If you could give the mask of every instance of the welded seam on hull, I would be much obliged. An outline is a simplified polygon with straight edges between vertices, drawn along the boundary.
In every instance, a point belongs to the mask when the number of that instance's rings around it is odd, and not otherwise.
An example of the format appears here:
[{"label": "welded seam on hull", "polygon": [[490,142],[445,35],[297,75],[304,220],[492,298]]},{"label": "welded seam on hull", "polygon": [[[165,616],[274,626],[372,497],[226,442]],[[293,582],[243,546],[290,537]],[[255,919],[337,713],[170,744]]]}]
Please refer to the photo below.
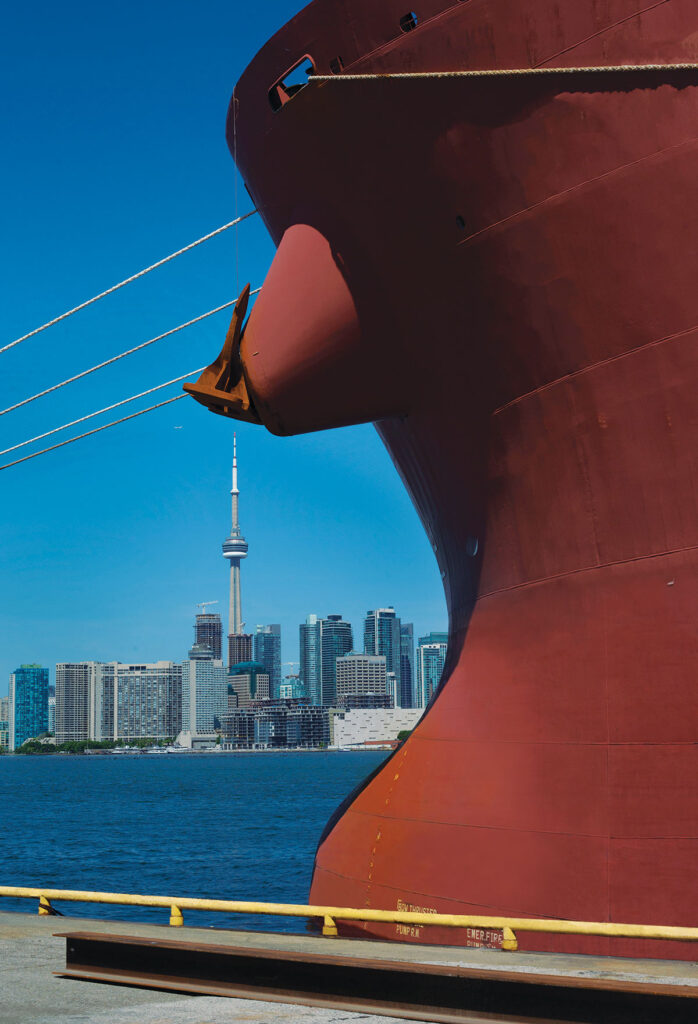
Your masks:
[{"label": "welded seam on hull", "polygon": [[[544,58],[529,69],[521,69],[525,71],[546,70],[545,64],[615,29],[621,25],[668,3],[671,0],[656,0],[658,1],[617,21],[607,25],[587,37],[572,44],[559,52]],[[360,73],[352,73],[351,69],[377,58],[391,54],[404,40],[404,33],[399,33],[370,50],[357,56],[351,63],[346,66],[342,74],[330,76],[314,76],[317,80],[325,81],[359,77]],[[457,3],[452,4],[431,17],[418,23],[421,30],[442,20],[446,20],[457,11],[464,11],[462,0]],[[500,69],[476,69],[474,73],[478,71],[496,71]],[[386,77],[380,73],[369,77]],[[504,74],[511,69],[503,69]]]},{"label": "welded seam on hull", "polygon": [[[466,744],[476,746],[486,745],[511,746],[519,745],[528,747],[535,746],[585,747],[656,747],[696,747],[695,740],[672,740],[668,741],[634,740],[593,741],[589,740],[514,740],[493,738],[481,739],[469,739],[458,736],[453,738],[441,736],[437,738],[423,735],[415,735],[410,741]],[[455,710],[462,709],[463,705],[455,704],[450,706]]]},{"label": "welded seam on hull", "polygon": [[528,829],[511,826],[476,824],[469,822],[445,821],[401,815],[396,816],[370,811],[364,811],[352,808],[351,812],[366,818],[373,818],[383,821],[405,822],[466,830],[502,832],[526,835],[556,836],[584,840],[619,841],[644,841],[648,842],[663,841],[679,841],[698,842],[698,835],[660,835],[619,835],[606,832],[572,832],[553,829]]},{"label": "welded seam on hull", "polygon": [[636,166],[647,163],[675,150],[688,146],[695,146],[698,141],[698,137],[691,137],[673,145],[655,151],[639,158],[617,166],[611,169],[577,184],[548,196],[542,200],[507,216],[486,226],[459,242],[457,246],[470,246],[475,240],[479,241],[482,236],[511,222],[522,218],[548,204],[553,204],[564,197],[590,187],[598,182]]},{"label": "welded seam on hull", "polygon": [[[475,908],[484,908],[489,910],[496,911],[497,916],[516,917],[524,916],[549,918],[552,922],[566,919],[550,914],[543,914],[535,910],[508,907],[504,910],[500,909],[501,904],[491,904],[481,901],[467,901],[456,897],[440,895],[436,893],[427,892],[403,886],[399,887],[392,886],[384,882],[376,883],[377,888],[394,892],[401,896],[407,891],[412,895],[425,899],[432,899],[441,900],[449,904],[455,904]],[[341,873],[318,865],[317,870],[322,873],[353,883],[361,883],[361,878]],[[370,924],[374,925],[381,922],[360,922],[364,924]]]},{"label": "welded seam on hull", "polygon": [[[601,550],[599,538],[599,517],[595,500],[588,460],[584,445],[584,438],[578,427],[573,438],[575,452],[586,496],[587,508],[587,514],[596,555],[596,566],[601,563]],[[575,420],[577,422],[577,412],[574,393],[570,397]]]},{"label": "welded seam on hull", "polygon": [[621,25],[639,18],[644,14],[663,6],[671,0],[657,0],[657,2],[650,5],[623,18],[618,21],[603,28],[585,38],[546,58],[534,65],[536,67],[540,67],[555,59],[580,47],[594,39],[598,38],[615,29]]},{"label": "welded seam on hull", "polygon": [[[349,69],[377,57],[390,53],[401,42],[405,41],[405,33],[401,31],[396,35],[391,37],[372,49],[360,55],[345,67],[344,71],[349,73]],[[458,0],[431,17],[419,22],[419,28],[422,29],[442,19],[455,11],[463,11],[462,0]],[[340,75],[334,77],[348,77]]]},{"label": "welded seam on hull", "polygon": [[572,381],[581,376],[638,354],[642,352],[690,335],[698,332],[698,324],[682,330],[647,342],[564,375],[516,398],[496,408],[492,413],[492,417],[496,416],[512,407],[562,384]]},{"label": "welded seam on hull", "polygon": [[622,565],[675,555],[698,550],[697,543],[679,548],[621,559],[581,567],[512,585],[508,587],[503,587],[478,595],[477,602],[479,602],[502,593],[506,593],[584,573]]}]

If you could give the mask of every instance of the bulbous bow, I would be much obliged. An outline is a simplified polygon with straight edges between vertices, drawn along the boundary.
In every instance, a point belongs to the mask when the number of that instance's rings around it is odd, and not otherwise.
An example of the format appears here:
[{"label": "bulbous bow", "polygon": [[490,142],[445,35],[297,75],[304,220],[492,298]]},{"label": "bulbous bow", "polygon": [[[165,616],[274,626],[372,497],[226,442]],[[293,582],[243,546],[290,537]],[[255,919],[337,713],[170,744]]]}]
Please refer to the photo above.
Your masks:
[{"label": "bulbous bow", "polygon": [[289,435],[371,421],[400,413],[400,399],[387,362],[363,328],[356,298],[348,282],[341,254],[333,251],[327,239],[314,227],[297,223],[286,230],[249,319],[242,330],[237,308],[246,309],[246,289],[244,307],[238,302],[223,350],[214,364],[207,368],[195,385],[185,385],[185,390],[212,411],[227,416],[263,423],[273,434]]}]

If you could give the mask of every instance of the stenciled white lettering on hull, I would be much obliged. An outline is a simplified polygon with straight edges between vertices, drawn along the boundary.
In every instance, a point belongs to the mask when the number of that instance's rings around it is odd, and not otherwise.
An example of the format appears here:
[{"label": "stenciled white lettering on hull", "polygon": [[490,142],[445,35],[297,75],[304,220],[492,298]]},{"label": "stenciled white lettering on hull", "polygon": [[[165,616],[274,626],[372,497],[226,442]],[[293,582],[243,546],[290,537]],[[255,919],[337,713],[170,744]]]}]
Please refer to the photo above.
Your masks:
[{"label": "stenciled white lettering on hull", "polygon": [[[481,929],[468,927],[464,929],[466,934],[465,946],[471,948],[483,948],[502,949],[503,935],[502,930],[492,929]],[[433,907],[414,905],[398,897],[396,905],[397,911],[426,914],[436,914],[441,912]],[[410,924],[396,923],[396,935],[403,937],[412,937],[419,938],[424,927]]]}]

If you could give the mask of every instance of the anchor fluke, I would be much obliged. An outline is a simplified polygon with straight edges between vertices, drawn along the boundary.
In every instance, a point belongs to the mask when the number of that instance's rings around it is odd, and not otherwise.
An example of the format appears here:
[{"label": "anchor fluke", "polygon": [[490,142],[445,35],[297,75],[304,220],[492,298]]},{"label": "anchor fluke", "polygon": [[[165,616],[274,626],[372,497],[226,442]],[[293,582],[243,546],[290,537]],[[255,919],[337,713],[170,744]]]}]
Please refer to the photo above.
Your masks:
[{"label": "anchor fluke", "polygon": [[194,384],[184,383],[183,389],[212,412],[232,418],[257,423],[261,422],[249,395],[240,357],[240,345],[242,328],[247,308],[251,286],[247,284],[241,293],[235,305],[223,347],[216,360],[205,369]]}]

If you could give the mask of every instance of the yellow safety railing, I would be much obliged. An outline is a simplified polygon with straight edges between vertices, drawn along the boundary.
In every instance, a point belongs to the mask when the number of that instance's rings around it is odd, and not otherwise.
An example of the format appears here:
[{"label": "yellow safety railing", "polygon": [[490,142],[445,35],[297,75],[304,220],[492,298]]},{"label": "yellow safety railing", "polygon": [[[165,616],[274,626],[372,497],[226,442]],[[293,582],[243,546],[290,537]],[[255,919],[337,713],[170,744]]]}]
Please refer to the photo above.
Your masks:
[{"label": "yellow safety railing", "polygon": [[165,908],[170,910],[170,926],[183,925],[183,910],[214,911],[224,913],[301,917],[322,919],[324,936],[337,936],[336,921],[375,922],[420,926],[497,930],[502,932],[502,949],[517,950],[516,931],[684,941],[698,941],[698,927],[690,927],[573,921],[569,920],[432,913],[405,911],[227,900],[185,897],[173,897],[30,887],[0,886],[0,897],[39,899],[39,914],[53,914],[51,900]]}]

